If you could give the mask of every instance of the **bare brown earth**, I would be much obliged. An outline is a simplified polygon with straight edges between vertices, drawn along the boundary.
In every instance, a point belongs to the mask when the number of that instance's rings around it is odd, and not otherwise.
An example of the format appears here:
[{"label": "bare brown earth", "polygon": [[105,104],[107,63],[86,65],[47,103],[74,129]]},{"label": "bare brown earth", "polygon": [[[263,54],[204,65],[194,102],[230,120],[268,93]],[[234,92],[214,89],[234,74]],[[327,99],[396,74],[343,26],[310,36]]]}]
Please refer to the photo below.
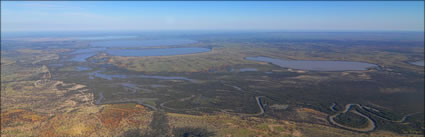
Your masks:
[{"label": "bare brown earth", "polygon": [[[7,100],[4,100],[7,107],[3,109],[1,114],[2,136],[12,137],[19,136],[119,136],[129,129],[138,128],[143,132],[149,130],[152,117],[152,112],[140,105],[134,104],[93,105],[93,95],[90,93],[84,93],[84,85],[69,84],[57,81],[50,81],[50,84],[38,85],[45,88],[43,92],[34,97],[23,94],[6,94]],[[273,136],[277,137],[284,136],[400,136],[389,132],[376,132],[369,134],[361,134],[328,126],[288,121],[254,117],[242,117],[225,113],[221,114],[207,115],[192,115],[172,113],[167,114],[169,128],[188,127],[192,127],[205,128],[215,133],[215,136],[229,136],[233,137],[256,136]],[[308,108],[301,108],[296,111],[304,117],[318,117],[321,119],[326,116],[322,113]],[[21,105],[21,109],[7,109],[10,108],[14,108],[12,103],[6,103],[17,99],[30,99],[35,102],[31,107],[26,107]],[[69,85],[69,89],[60,90],[53,86],[59,84]],[[27,93],[22,90],[30,90],[37,88],[35,85],[22,88],[19,93]],[[76,90],[82,91],[70,96],[64,96],[64,94]],[[45,100],[52,97],[59,101],[54,102]]]},{"label": "bare brown earth", "polygon": [[[60,82],[46,79],[41,80],[45,82],[35,81],[20,82],[27,83],[25,87],[17,89],[7,86],[5,92],[2,92],[2,102],[5,106],[1,113],[2,120],[1,123],[2,129],[1,134],[6,137],[25,136],[120,136],[128,130],[138,128],[142,132],[150,130],[150,125],[152,118],[152,112],[140,105],[134,104],[119,104],[93,105],[94,100],[92,93],[88,92],[84,85]],[[234,137],[259,136],[334,136],[400,136],[396,134],[388,132],[376,132],[369,134],[361,134],[329,126],[288,121],[257,117],[243,117],[226,113],[218,114],[194,115],[171,113],[167,113],[168,124],[171,129],[181,127],[192,127],[205,128],[214,133],[215,136],[229,136]],[[301,108],[296,111],[304,117],[317,117],[322,120],[325,116],[320,112],[306,108]],[[57,89],[58,85],[66,86],[66,89]],[[34,103],[23,104],[30,101]],[[33,94],[37,90],[39,94]],[[38,82],[37,87],[35,82]],[[45,90],[38,90],[41,88]]]}]

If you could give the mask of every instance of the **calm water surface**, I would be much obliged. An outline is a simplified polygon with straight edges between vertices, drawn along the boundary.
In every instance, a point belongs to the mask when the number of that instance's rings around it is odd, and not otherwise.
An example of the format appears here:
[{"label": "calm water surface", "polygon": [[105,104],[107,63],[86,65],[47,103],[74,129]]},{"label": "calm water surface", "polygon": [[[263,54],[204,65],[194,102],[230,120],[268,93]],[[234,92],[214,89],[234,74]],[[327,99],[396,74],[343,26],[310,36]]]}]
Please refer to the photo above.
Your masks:
[{"label": "calm water surface", "polygon": [[285,60],[277,59],[266,57],[246,57],[247,60],[266,62],[268,62],[282,67],[289,68],[305,70],[324,71],[337,71],[358,70],[367,70],[368,68],[377,67],[377,65],[373,64],[366,63],[360,62],[340,61],[321,61],[301,60]]},{"label": "calm water surface", "polygon": [[91,48],[87,49],[83,49],[77,50],[71,53],[76,55],[70,60],[73,61],[80,62],[84,62],[89,58],[95,55],[100,52],[105,52],[110,55],[115,56],[135,56],[139,57],[148,56],[170,56],[177,55],[192,54],[206,52],[211,51],[211,49],[205,48],[174,48],[154,49],[133,50],[125,49],[114,49],[94,48]]},{"label": "calm water surface", "polygon": [[136,36],[93,36],[91,37],[79,37],[76,39],[85,40],[101,40],[120,39],[132,38],[136,38]]},{"label": "calm water surface", "polygon": [[63,64],[48,64],[48,66],[55,67],[61,67],[65,65]]},{"label": "calm water surface", "polygon": [[246,72],[253,71],[257,71],[257,69],[255,68],[242,68],[238,70],[241,72]]},{"label": "calm water surface", "polygon": [[170,56],[177,55],[190,54],[206,52],[210,51],[210,49],[206,48],[167,48],[163,49],[155,49],[137,50],[124,50],[126,49],[120,50],[107,50],[106,52],[111,55],[116,56],[136,56],[140,57],[145,56]]},{"label": "calm water surface", "polygon": [[419,61],[412,62],[410,63],[416,65],[421,66],[425,66],[424,63],[425,63],[424,60]]},{"label": "calm water surface", "polygon": [[[72,55],[74,55],[71,61],[81,62],[85,62],[89,58],[95,55],[100,52],[105,52],[108,54],[115,56],[136,56],[140,57],[145,56],[169,56],[178,55],[199,53],[203,52],[207,52],[211,50],[207,48],[175,48],[153,49],[134,50],[122,49],[107,49],[110,48],[115,48],[119,47],[120,48],[143,47],[166,46],[175,46],[196,43],[197,41],[185,39],[165,39],[163,40],[110,40],[106,41],[94,42],[90,43],[90,45],[95,48],[80,49],[70,53]],[[133,36],[106,36],[102,37],[87,38],[90,39],[105,39],[124,38],[128,38]]]},{"label": "calm water surface", "polygon": [[193,40],[183,39],[165,39],[163,40],[119,40],[107,41],[95,42],[91,43],[91,46],[100,47],[144,47],[163,46],[172,46],[190,44],[195,43],[197,42]]}]

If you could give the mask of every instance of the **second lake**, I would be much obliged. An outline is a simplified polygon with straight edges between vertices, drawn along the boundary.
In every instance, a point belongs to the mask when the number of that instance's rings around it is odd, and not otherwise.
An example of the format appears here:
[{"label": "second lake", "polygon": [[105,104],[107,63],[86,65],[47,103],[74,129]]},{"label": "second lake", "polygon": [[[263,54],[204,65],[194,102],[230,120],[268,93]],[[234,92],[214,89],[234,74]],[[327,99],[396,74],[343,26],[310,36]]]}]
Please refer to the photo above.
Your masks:
[{"label": "second lake", "polygon": [[359,70],[367,70],[368,68],[377,67],[377,65],[373,64],[365,63],[361,62],[341,61],[322,61],[302,60],[284,60],[265,57],[247,57],[244,59],[255,61],[268,62],[277,65],[281,67],[296,69],[304,70],[323,71],[338,71]]}]

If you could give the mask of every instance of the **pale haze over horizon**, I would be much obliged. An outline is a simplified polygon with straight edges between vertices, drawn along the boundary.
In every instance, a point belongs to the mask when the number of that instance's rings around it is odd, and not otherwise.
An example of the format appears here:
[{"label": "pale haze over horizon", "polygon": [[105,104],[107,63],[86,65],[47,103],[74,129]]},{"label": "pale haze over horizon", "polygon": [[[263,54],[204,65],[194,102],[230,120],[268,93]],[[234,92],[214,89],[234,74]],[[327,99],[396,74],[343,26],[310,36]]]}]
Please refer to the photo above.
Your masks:
[{"label": "pale haze over horizon", "polygon": [[64,1],[49,2],[45,1],[33,2],[1,1],[1,30],[5,32],[10,31],[125,31],[130,30],[134,31],[167,30],[289,30],[312,31],[342,31],[346,30],[359,31],[424,31],[424,1],[411,2],[374,2],[370,1],[356,2],[352,1],[342,2],[248,2],[241,1],[235,2],[160,2],[126,1],[122,2],[106,1],[91,2],[85,1],[76,2]]}]

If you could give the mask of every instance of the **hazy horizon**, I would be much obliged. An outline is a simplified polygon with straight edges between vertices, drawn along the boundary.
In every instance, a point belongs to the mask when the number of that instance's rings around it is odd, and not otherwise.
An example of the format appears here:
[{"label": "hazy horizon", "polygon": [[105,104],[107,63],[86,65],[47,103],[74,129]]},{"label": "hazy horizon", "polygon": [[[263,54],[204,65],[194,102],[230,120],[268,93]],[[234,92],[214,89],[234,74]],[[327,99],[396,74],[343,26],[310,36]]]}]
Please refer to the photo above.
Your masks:
[{"label": "hazy horizon", "polygon": [[59,1],[53,2],[42,1],[38,2],[22,2],[2,1],[1,16],[1,26],[2,32],[60,31],[176,31],[303,31],[329,31],[408,31],[424,31],[424,2],[374,2],[370,1],[358,2],[243,2],[135,2],[117,2],[113,1],[95,2],[82,1],[78,2]]}]

